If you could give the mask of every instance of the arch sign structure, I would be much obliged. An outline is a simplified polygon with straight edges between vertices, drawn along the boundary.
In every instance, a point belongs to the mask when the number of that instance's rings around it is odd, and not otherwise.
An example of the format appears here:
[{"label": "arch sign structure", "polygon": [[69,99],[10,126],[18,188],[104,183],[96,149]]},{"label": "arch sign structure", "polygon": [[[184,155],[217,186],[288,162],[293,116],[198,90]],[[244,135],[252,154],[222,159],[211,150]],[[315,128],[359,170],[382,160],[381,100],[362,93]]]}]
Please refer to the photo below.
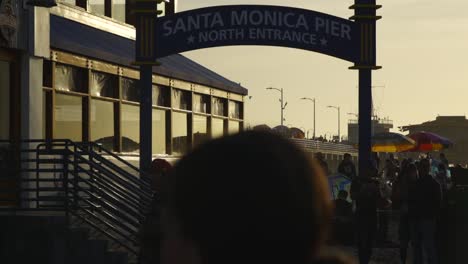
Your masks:
[{"label": "arch sign structure", "polygon": [[148,168],[151,157],[151,99],[151,67],[158,64],[156,59],[183,52],[213,47],[244,45],[258,45],[288,47],[316,52],[354,63],[350,69],[359,70],[359,165],[360,171],[369,166],[371,154],[371,71],[381,67],[376,66],[376,20],[380,19],[375,12],[382,6],[376,5],[376,0],[355,0],[355,4],[350,7],[356,12],[350,19],[346,19],[310,10],[280,6],[248,5],[217,6],[198,9],[157,17],[154,2],[146,0],[137,0],[137,8],[135,12],[137,16],[136,63],[140,65],[141,105],[141,127],[140,137],[141,143],[140,164],[141,168]]}]

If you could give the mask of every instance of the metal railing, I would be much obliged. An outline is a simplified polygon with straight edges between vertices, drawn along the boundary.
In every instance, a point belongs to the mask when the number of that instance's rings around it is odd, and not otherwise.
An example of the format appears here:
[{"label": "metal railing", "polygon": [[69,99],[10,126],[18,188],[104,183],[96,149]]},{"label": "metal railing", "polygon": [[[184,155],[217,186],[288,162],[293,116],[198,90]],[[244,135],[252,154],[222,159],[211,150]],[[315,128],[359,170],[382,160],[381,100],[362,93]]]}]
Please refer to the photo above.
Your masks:
[{"label": "metal railing", "polygon": [[[141,172],[137,168],[96,143],[76,143],[69,140],[24,140],[17,143],[0,141],[0,145],[5,149],[15,149],[20,157],[19,162],[15,164],[10,164],[8,172],[0,174],[0,210],[27,211],[56,211],[63,212],[71,225],[86,226],[115,244],[135,258],[138,254],[139,247],[138,238],[138,233],[155,197],[150,185],[150,178]],[[110,157],[126,166],[128,170],[122,168],[104,156]],[[15,151],[3,151],[8,154]]]},{"label": "metal railing", "polygon": [[357,149],[350,145],[328,142],[324,142],[315,140],[299,139],[291,139],[292,142],[299,147],[303,148],[305,151],[320,152],[327,152],[327,151],[343,153],[357,153]]}]

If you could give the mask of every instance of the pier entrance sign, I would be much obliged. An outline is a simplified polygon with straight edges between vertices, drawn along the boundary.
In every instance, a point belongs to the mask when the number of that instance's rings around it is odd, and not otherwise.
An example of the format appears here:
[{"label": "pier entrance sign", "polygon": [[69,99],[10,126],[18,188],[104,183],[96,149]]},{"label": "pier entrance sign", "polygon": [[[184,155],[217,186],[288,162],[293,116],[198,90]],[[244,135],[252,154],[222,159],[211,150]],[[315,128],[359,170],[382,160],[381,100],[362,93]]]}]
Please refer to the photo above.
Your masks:
[{"label": "pier entrance sign", "polygon": [[294,48],[321,53],[353,63],[350,69],[359,70],[359,167],[360,175],[364,174],[371,165],[371,149],[372,71],[380,68],[376,63],[376,21],[382,18],[375,13],[381,6],[376,4],[376,0],[355,0],[350,9],[354,9],[354,15],[348,19],[338,17],[310,10],[289,7],[260,5],[239,5],[207,7],[158,17],[159,12],[154,3],[163,0],[135,0],[136,7],[133,11],[136,15],[136,24],[135,63],[140,66],[140,155],[140,169],[147,170],[151,162],[151,121],[152,107],[151,102],[153,66],[158,64],[156,59],[183,52],[213,47],[244,45],[276,46]]},{"label": "pier entrance sign", "polygon": [[358,61],[359,57],[360,32],[358,26],[353,21],[309,10],[275,6],[239,5],[241,6],[225,6],[205,8],[183,12],[158,18],[155,27],[155,59],[177,53],[211,47],[239,45],[255,45],[278,46],[295,48],[322,53],[352,62]]}]

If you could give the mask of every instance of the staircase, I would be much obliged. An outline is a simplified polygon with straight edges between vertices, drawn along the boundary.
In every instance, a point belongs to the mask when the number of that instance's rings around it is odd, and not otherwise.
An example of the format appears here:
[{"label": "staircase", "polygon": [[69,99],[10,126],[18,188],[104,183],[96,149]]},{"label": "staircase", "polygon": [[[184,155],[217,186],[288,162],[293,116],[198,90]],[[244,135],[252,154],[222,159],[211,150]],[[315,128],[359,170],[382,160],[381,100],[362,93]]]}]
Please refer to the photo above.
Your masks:
[{"label": "staircase", "polygon": [[[88,264],[115,263],[137,263],[139,251],[138,233],[155,197],[150,187],[149,178],[123,159],[95,143],[78,143],[67,140],[29,140],[20,142],[17,148],[22,152],[18,168],[13,175],[2,175],[4,181],[16,181],[16,188],[0,189],[0,193],[10,192],[10,195],[0,195],[0,222],[10,227],[10,242],[4,240],[9,251],[0,251],[2,259],[8,259],[7,255],[14,256],[14,263],[19,263],[19,256],[11,252],[20,253],[18,247],[38,247],[51,252],[43,263],[84,263]],[[11,239],[19,240],[16,246]],[[31,237],[30,233],[42,234]],[[28,243],[37,239],[35,244]],[[32,229],[24,233],[28,228]]]}]

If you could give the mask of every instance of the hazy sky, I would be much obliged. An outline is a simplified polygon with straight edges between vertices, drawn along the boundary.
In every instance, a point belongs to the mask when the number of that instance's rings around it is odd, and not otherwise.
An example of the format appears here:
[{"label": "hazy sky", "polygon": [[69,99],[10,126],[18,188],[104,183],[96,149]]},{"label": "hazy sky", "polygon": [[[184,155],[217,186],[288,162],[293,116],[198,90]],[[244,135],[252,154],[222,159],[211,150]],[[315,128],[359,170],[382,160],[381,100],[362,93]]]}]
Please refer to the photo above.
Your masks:
[{"label": "hazy sky", "polygon": [[[374,72],[373,85],[380,86],[373,89],[375,110],[382,117],[388,117],[393,120],[395,127],[431,120],[438,115],[466,115],[468,111],[468,30],[468,0],[377,0],[384,7],[377,12],[384,18],[378,21],[377,32],[377,61],[384,69]],[[270,86],[284,88],[288,105],[285,111],[285,124],[312,130],[312,102],[298,100],[302,97],[317,97],[317,135],[337,133],[337,111],[325,107],[329,105],[341,106],[341,134],[347,134],[347,120],[353,117],[346,113],[357,113],[358,106],[357,71],[347,70],[351,63],[320,54],[287,48],[244,46],[215,48],[183,53],[187,56],[249,89],[252,99],[246,101],[246,121],[252,125],[263,123],[273,126],[280,124],[279,92],[265,90]],[[349,0],[303,0],[297,1],[263,0],[242,1],[232,0],[179,0],[178,7],[179,11],[209,6],[233,4],[259,4],[286,5],[319,11],[347,18],[352,15],[352,10],[347,8],[354,2]]]}]

